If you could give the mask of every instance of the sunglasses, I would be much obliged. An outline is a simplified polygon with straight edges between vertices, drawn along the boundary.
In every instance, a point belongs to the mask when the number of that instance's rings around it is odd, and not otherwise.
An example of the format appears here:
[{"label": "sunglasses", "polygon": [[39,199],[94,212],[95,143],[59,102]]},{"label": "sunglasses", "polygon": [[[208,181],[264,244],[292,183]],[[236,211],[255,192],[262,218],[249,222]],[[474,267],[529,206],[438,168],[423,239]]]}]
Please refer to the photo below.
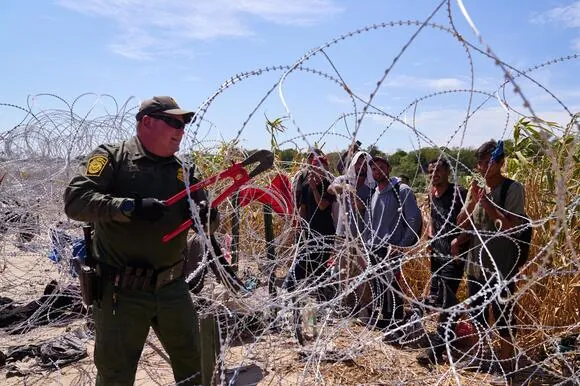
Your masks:
[{"label": "sunglasses", "polygon": [[149,114],[147,114],[151,117],[162,121],[173,128],[180,130],[184,129],[186,123],[179,120],[179,119],[165,115]]}]

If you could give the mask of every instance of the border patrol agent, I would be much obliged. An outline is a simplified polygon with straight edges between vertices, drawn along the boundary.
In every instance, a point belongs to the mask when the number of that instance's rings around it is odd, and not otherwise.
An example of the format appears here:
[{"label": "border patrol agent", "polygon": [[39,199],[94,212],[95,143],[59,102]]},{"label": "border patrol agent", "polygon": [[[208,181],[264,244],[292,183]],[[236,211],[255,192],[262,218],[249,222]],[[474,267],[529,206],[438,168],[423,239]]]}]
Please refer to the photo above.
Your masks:
[{"label": "border patrol agent", "polygon": [[[72,178],[64,194],[65,212],[71,219],[93,223],[94,228],[93,251],[97,259],[98,291],[93,309],[96,332],[94,358],[97,369],[96,385],[130,385],[134,383],[137,365],[151,326],[169,355],[175,381],[182,385],[201,384],[201,366],[197,318],[184,276],[187,231],[166,243],[162,243],[162,236],[173,230],[190,216],[187,199],[167,207],[162,202],[185,188],[181,161],[174,155],[179,148],[186,124],[194,118],[194,113],[181,109],[172,97],[162,96],[143,101],[136,116],[137,124],[136,136],[119,144],[98,146],[81,165],[79,174]],[[202,223],[207,223],[207,208],[205,191],[193,192]],[[219,220],[217,212],[212,210],[210,227],[214,229]]]}]

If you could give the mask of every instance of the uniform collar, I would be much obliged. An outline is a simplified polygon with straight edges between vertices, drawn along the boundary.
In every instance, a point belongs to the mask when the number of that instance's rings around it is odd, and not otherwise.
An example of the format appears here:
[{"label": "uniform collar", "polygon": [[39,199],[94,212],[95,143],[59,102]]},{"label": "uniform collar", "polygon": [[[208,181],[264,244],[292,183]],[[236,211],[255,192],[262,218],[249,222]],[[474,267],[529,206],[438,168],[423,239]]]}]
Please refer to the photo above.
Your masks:
[{"label": "uniform collar", "polygon": [[130,158],[135,161],[143,158],[147,158],[153,161],[162,163],[166,163],[175,162],[181,164],[181,161],[174,155],[167,157],[160,157],[153,154],[146,150],[137,136],[133,136],[126,144],[129,154]]}]

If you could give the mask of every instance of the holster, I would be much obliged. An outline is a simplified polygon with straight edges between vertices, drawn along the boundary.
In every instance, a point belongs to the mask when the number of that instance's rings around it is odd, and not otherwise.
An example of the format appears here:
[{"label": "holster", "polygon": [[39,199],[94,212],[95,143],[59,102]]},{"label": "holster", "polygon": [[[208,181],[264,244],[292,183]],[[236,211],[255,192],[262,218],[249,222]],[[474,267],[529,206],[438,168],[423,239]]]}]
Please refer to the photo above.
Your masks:
[{"label": "holster", "polygon": [[81,265],[79,273],[80,287],[82,299],[84,303],[87,307],[91,306],[97,298],[98,288],[98,282],[97,273],[95,269],[91,267],[85,265]]},{"label": "holster", "polygon": [[81,293],[82,299],[86,306],[88,307],[93,305],[94,301],[100,301],[101,297],[99,293],[100,289],[98,274],[96,268],[96,261],[93,255],[92,246],[92,235],[93,229],[91,224],[87,224],[82,227],[83,231],[86,257],[85,255],[84,263],[80,263],[80,260],[77,260]]}]

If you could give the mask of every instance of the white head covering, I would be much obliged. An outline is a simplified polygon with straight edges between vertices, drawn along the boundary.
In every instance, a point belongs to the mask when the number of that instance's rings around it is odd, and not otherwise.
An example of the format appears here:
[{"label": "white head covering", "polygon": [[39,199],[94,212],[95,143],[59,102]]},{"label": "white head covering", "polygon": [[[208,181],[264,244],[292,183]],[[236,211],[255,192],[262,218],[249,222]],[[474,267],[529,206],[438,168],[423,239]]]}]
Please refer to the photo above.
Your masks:
[{"label": "white head covering", "polygon": [[358,151],[353,157],[347,169],[346,168],[346,173],[342,175],[335,178],[330,187],[335,188],[340,188],[340,191],[356,191],[357,187],[357,174],[355,170],[355,166],[357,161],[360,157],[365,157],[367,162],[367,173],[365,183],[370,189],[374,189],[376,184],[372,176],[372,171],[370,167],[370,162],[372,158],[369,153],[362,151]]},{"label": "white head covering", "polygon": [[365,157],[367,170],[365,184],[370,188],[374,188],[375,182],[372,176],[372,171],[370,165],[371,159],[372,161],[372,156],[368,153],[364,151],[358,151],[352,158],[345,174],[349,182],[352,186],[356,186],[357,174],[355,168],[355,166],[360,156],[361,157]]}]

